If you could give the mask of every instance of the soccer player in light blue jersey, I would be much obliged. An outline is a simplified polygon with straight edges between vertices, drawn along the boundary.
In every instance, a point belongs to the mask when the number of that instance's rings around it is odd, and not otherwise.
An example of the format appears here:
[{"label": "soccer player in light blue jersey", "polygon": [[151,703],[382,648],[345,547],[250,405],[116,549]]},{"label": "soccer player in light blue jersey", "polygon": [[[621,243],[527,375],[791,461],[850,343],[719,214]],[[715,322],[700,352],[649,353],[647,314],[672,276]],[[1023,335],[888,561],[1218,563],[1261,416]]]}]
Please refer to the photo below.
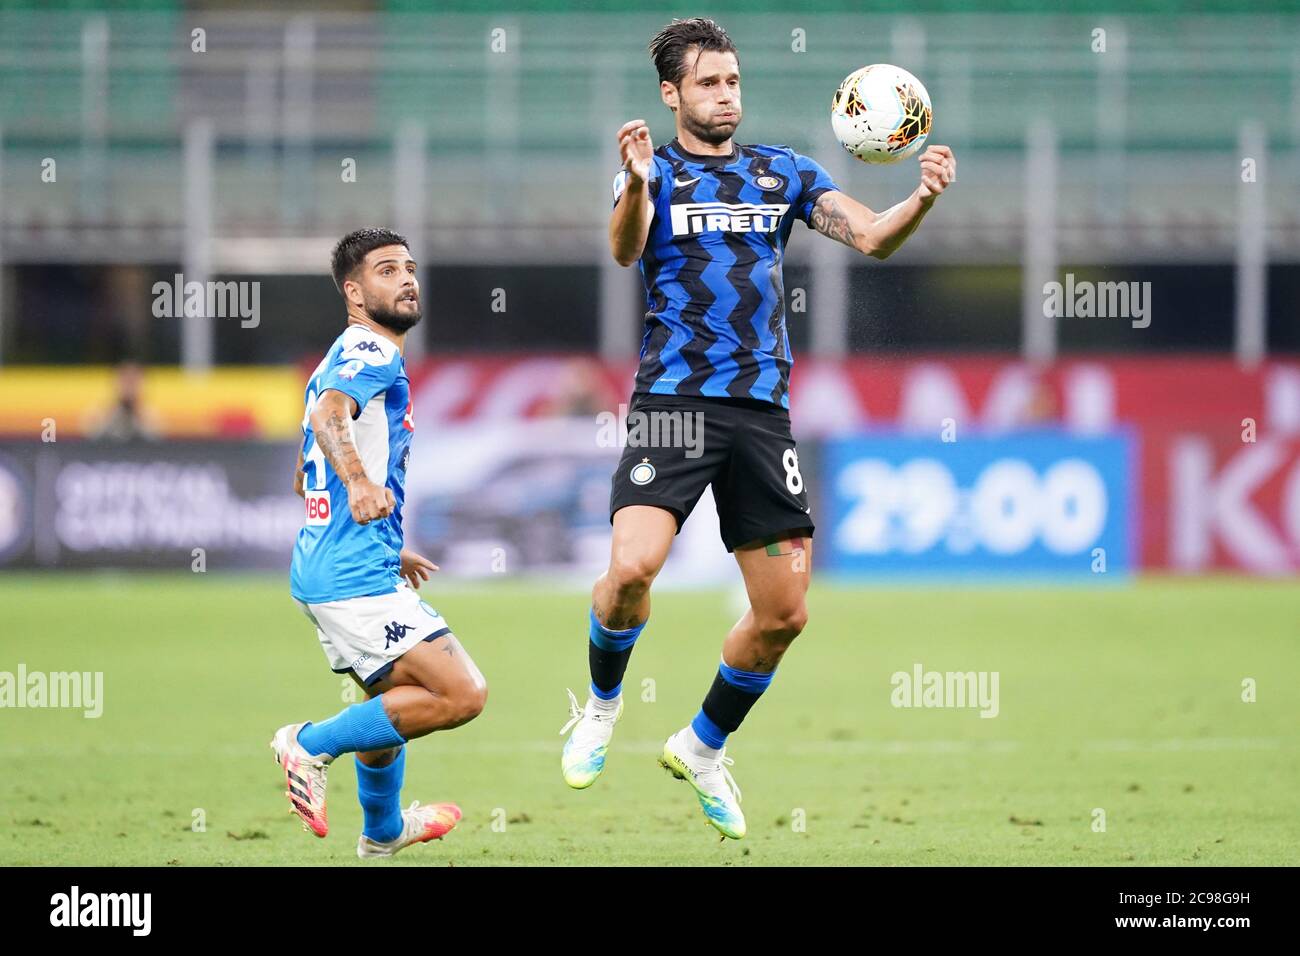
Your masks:
[{"label": "soccer player in light blue jersey", "polygon": [[291,594],[313,625],[332,670],[352,676],[368,698],[323,721],[287,724],[275,733],[270,746],[284,771],[291,810],[315,836],[327,836],[326,781],[329,764],[343,753],[354,753],[364,824],[357,851],[360,857],[390,856],[408,845],[439,838],[455,826],[462,812],[452,803],[400,806],[406,741],[466,723],[481,712],[487,696],[485,679],[440,614],[415,593],[437,566],[403,546],[402,509],[413,427],[409,382],[402,357],[406,332],[422,318],[415,262],[403,237],[384,229],[364,229],[345,236],[332,251],[333,278],[346,303],[348,323],[308,380],[295,486],[305,503],[305,521],[296,541],[291,568]]}]

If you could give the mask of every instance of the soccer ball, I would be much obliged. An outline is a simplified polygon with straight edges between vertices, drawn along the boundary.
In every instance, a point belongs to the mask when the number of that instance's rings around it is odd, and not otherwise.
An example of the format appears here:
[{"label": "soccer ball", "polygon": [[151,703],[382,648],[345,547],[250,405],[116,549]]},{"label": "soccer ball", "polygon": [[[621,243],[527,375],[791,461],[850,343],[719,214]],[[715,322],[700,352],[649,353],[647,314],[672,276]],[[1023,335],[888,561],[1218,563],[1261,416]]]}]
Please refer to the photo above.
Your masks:
[{"label": "soccer ball", "polygon": [[835,93],[831,110],[832,127],[837,138],[844,148],[858,159],[871,164],[889,164],[911,156],[922,149],[931,129],[932,109],[929,94],[919,80],[906,70],[889,64],[873,64],[857,70],[844,79]]}]

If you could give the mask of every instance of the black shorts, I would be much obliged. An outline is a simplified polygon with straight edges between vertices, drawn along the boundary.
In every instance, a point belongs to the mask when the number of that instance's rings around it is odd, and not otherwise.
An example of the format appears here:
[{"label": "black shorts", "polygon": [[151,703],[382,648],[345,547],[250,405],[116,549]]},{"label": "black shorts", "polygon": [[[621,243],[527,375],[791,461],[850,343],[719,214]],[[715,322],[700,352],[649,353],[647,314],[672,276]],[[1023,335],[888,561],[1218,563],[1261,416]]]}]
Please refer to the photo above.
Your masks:
[{"label": "black shorts", "polygon": [[610,515],[629,505],[653,505],[674,513],[679,531],[707,486],[711,485],[720,521],[721,538],[729,552],[742,545],[787,531],[804,530],[809,537],[814,529],[787,410],[770,403],[747,399],[677,396],[636,393],[629,408],[627,443],[612,480]]}]

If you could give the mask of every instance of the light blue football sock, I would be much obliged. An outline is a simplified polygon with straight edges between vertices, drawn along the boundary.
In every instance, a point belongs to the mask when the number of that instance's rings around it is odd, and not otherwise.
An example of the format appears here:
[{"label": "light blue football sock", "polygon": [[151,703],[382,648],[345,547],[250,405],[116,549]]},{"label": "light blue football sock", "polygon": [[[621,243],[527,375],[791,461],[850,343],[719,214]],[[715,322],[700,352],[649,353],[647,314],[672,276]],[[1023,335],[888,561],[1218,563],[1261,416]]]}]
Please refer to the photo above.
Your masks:
[{"label": "light blue football sock", "polygon": [[394,727],[384,710],[381,697],[377,696],[362,703],[351,705],[332,717],[319,723],[308,723],[298,732],[298,743],[311,754],[327,753],[333,757],[349,752],[379,750],[397,746],[406,742]]},{"label": "light blue football sock", "polygon": [[358,796],[364,816],[363,834],[370,839],[380,842],[390,842],[402,834],[403,824],[400,802],[400,793],[403,781],[406,750],[402,747],[393,761],[386,767],[369,767],[357,759],[356,765]]}]

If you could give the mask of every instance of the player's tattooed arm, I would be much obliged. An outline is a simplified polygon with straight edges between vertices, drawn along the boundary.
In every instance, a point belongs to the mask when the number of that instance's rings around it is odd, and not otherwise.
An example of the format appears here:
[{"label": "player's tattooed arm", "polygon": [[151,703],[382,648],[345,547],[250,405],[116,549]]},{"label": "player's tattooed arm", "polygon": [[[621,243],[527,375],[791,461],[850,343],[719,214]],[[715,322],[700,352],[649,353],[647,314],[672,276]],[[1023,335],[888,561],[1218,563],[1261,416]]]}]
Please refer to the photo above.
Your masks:
[{"label": "player's tattooed arm", "polygon": [[819,196],[814,206],[810,224],[815,230],[874,258],[885,259],[900,247],[916,229],[939,195],[955,180],[956,161],[949,147],[938,145],[928,148],[920,157],[921,183],[908,198],[881,213],[877,213],[843,193],[832,190]]},{"label": "player's tattooed arm", "polygon": [[858,248],[858,242],[848,212],[839,200],[844,195],[832,191],[824,193],[816,200],[811,218],[811,225],[814,230],[853,248]]},{"label": "player's tattooed arm", "polygon": [[304,456],[300,447],[298,454],[297,464],[295,469],[294,480],[294,489],[297,496],[305,498],[304,475],[303,469],[304,465]]},{"label": "player's tattooed arm", "polygon": [[355,443],[351,408],[355,408],[355,401],[343,393],[330,389],[322,393],[312,414],[311,419],[316,440],[330,465],[343,483],[347,485],[355,480],[365,478],[364,467]]},{"label": "player's tattooed arm", "polygon": [[872,258],[885,259],[897,249],[916,228],[930,207],[915,195],[881,213],[877,213],[843,193],[832,191],[822,194],[816,201],[811,217],[811,228]]},{"label": "player's tattooed arm", "polygon": [[326,459],[348,491],[350,509],[355,522],[362,524],[390,515],[395,507],[395,499],[388,488],[376,484],[367,477],[355,440],[353,428],[353,416],[357,407],[355,400],[336,389],[327,389],[321,395],[311,415],[311,422],[318,444]]}]

